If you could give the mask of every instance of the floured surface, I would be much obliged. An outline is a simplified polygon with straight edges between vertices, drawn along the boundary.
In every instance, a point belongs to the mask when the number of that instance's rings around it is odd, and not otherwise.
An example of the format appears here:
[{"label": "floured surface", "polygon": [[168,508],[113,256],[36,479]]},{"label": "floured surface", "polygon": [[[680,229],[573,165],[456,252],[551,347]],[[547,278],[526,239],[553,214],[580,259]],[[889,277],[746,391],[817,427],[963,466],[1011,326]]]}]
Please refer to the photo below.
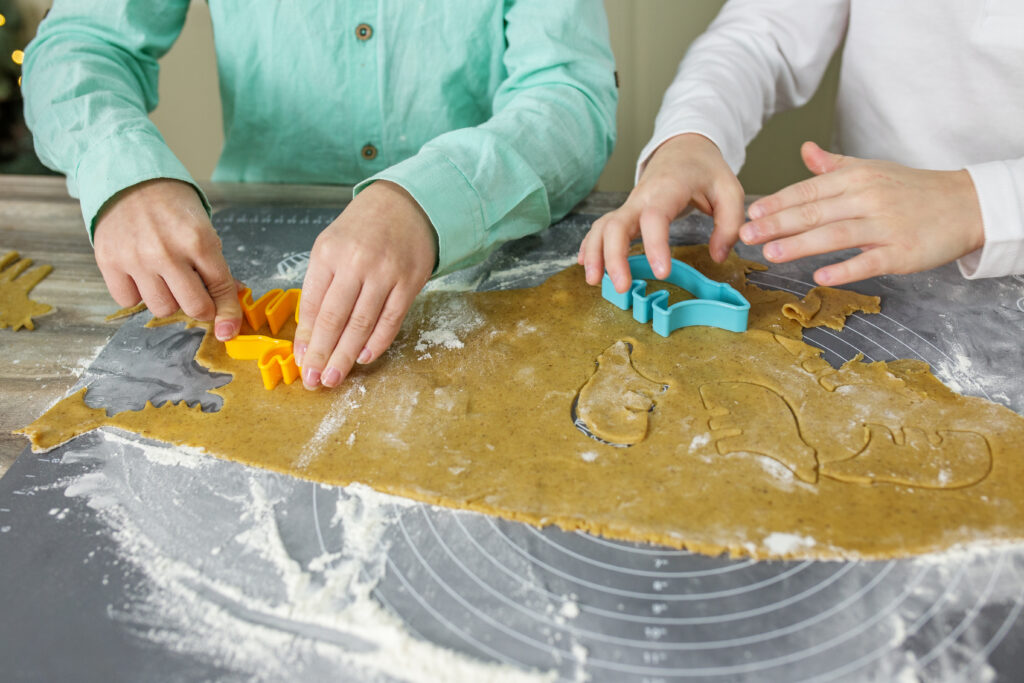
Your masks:
[{"label": "floured surface", "polygon": [[[73,396],[28,428],[46,449],[82,431],[109,424],[167,442],[202,446],[209,453],[327,483],[360,482],[386,492],[525,521],[698,550],[764,557],[886,557],[926,552],[980,540],[1018,540],[1024,533],[1024,419],[1001,406],[951,393],[918,362],[850,363],[838,370],[822,360],[818,350],[796,340],[800,326],[780,314],[782,304],[797,301],[792,294],[759,290],[744,283],[745,263],[734,257],[724,267],[711,263],[703,248],[682,248],[676,254],[714,279],[730,281],[752,301],[751,330],[742,336],[710,328],[688,328],[663,339],[607,303],[572,267],[535,289],[467,294],[439,292],[421,298],[385,361],[358,370],[339,391],[309,393],[297,385],[262,391],[255,363],[227,359],[222,345],[205,338],[197,357],[204,366],[236,375],[232,383],[211,392],[225,399],[216,414],[180,405],[107,416]],[[621,341],[632,347],[629,363],[643,379],[668,387],[647,397],[655,403],[642,438],[628,449],[598,442],[574,427],[572,413],[579,391],[595,374],[595,361]],[[781,494],[764,459],[786,468],[796,485]],[[779,544],[780,534],[808,540]],[[623,424],[604,429],[613,435]]]}]

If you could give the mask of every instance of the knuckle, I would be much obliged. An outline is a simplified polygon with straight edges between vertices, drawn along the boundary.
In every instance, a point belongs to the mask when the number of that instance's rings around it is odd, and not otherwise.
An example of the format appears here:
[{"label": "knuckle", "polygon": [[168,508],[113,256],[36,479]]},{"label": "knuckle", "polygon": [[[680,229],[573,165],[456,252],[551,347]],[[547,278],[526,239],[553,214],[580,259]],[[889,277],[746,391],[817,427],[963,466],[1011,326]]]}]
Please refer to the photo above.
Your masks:
[{"label": "knuckle", "polygon": [[400,310],[388,308],[383,310],[378,321],[378,327],[382,327],[386,331],[397,330],[401,325],[404,320],[405,313]]},{"label": "knuckle", "polygon": [[325,328],[331,331],[340,331],[344,326],[348,318],[331,309],[321,309],[316,320],[316,326]]},{"label": "knuckle", "polygon": [[206,282],[207,289],[212,297],[215,299],[233,298],[236,293],[235,285],[233,279],[228,276],[222,276]]},{"label": "knuckle", "polygon": [[346,328],[355,332],[363,333],[368,332],[373,328],[376,323],[376,318],[363,312],[356,311],[349,318]]},{"label": "knuckle", "polygon": [[800,219],[805,226],[815,226],[819,224],[822,218],[822,211],[820,205],[815,201],[802,204],[799,209]]},{"label": "knuckle", "polygon": [[808,181],[803,181],[795,185],[795,189],[800,200],[805,203],[815,202],[818,198],[818,193],[816,184]]},{"label": "knuckle", "polygon": [[215,309],[212,302],[207,296],[200,298],[191,298],[183,301],[181,307],[184,312],[191,317],[202,320],[208,320],[213,318],[215,314]]},{"label": "knuckle", "polygon": [[327,355],[318,349],[309,348],[303,358],[303,368],[321,369],[325,366],[327,359]]},{"label": "knuckle", "polygon": [[833,241],[840,247],[845,247],[850,245],[854,237],[854,231],[848,223],[844,222],[841,222],[834,225],[833,230]]},{"label": "knuckle", "polygon": [[178,308],[175,304],[170,302],[165,299],[151,297],[146,303],[147,307],[154,316],[159,317],[167,317],[175,313]]}]

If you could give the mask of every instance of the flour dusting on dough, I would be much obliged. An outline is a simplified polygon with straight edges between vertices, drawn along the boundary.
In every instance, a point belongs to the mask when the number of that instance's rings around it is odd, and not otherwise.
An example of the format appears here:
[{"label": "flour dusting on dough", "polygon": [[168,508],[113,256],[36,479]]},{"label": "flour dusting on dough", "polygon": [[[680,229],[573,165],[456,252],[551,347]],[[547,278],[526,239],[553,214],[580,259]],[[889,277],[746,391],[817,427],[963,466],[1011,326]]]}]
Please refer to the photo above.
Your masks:
[{"label": "flour dusting on dough", "polygon": [[418,351],[422,352],[433,346],[440,346],[447,349],[457,349],[464,348],[464,344],[459,339],[453,331],[445,329],[436,329],[423,332],[420,336],[418,342],[414,348]]},{"label": "flour dusting on dough", "polygon": [[798,550],[810,548],[815,546],[816,542],[814,538],[787,533],[773,532],[764,538],[763,544],[773,554],[779,556],[783,556]]},{"label": "flour dusting on dough", "polygon": [[707,433],[699,434],[692,438],[689,448],[689,452],[692,453],[708,444],[711,440],[711,435]]},{"label": "flour dusting on dough", "polygon": [[[300,468],[305,468],[320,454],[328,443],[331,436],[337,432],[346,423],[348,414],[360,405],[353,394],[365,395],[366,391],[365,387],[357,383],[349,383],[345,392],[335,400],[332,406],[320,423],[315,434],[303,446],[295,465]],[[349,447],[354,443],[354,431],[349,437]]]}]

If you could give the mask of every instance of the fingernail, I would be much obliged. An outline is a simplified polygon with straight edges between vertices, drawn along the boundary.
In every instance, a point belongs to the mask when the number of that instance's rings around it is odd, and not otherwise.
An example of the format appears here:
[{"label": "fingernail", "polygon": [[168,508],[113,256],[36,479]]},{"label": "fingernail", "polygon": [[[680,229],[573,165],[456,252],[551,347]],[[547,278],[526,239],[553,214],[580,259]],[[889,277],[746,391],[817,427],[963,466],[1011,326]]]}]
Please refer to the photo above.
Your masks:
[{"label": "fingernail", "polygon": [[818,272],[816,280],[821,284],[827,284],[832,281],[832,275],[829,270],[823,269]]},{"label": "fingernail", "polygon": [[237,324],[227,321],[217,322],[214,329],[216,338],[221,341],[226,341],[232,339],[237,334],[238,328]]},{"label": "fingernail", "polygon": [[329,366],[324,372],[321,379],[321,383],[326,387],[335,387],[341,381],[341,374],[339,370],[331,366]]},{"label": "fingernail", "polygon": [[758,235],[758,231],[754,224],[749,224],[749,223],[740,228],[740,236],[743,241],[748,244],[756,239]]},{"label": "fingernail", "polygon": [[369,362],[372,356],[371,351],[367,348],[364,347],[358,357],[356,362],[360,364],[364,364]]},{"label": "fingernail", "polygon": [[320,381],[321,374],[319,370],[312,368],[303,369],[303,382],[306,388],[312,389],[316,388]]},{"label": "fingernail", "polygon": [[593,266],[589,264],[585,266],[585,278],[588,283],[593,283],[596,275],[596,270]]},{"label": "fingernail", "polygon": [[297,365],[301,367],[303,358],[309,344],[297,340],[293,345],[293,354]]},{"label": "fingernail", "polygon": [[764,215],[764,209],[759,205],[754,204],[750,207],[748,211],[749,216],[752,220],[756,220]]},{"label": "fingernail", "polygon": [[782,257],[782,248],[775,242],[767,244],[764,248],[764,253],[767,259],[775,260]]}]

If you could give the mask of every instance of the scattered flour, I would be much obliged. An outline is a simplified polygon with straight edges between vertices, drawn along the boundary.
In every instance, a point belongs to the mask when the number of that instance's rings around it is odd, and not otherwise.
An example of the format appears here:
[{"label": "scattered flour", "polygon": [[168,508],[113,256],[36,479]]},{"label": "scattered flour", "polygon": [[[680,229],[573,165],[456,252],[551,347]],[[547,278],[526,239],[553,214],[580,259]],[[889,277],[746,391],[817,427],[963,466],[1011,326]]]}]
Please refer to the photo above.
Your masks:
[{"label": "scattered flour", "polygon": [[711,435],[707,433],[695,435],[689,446],[689,452],[692,453],[701,448],[709,443],[711,439]]},{"label": "scattered flour", "polygon": [[582,459],[587,462],[593,462],[599,457],[599,453],[595,451],[588,451],[581,454]]},{"label": "scattered flour", "polygon": [[[556,672],[542,674],[479,661],[412,636],[400,619],[381,606],[371,593],[386,570],[387,534],[408,502],[356,485],[341,489],[319,487],[338,497],[335,511],[323,533],[330,534],[333,550],[300,552],[284,541],[289,498],[302,491],[304,501],[312,485],[249,470],[236,477],[195,477],[204,460],[225,468],[235,466],[185,452],[169,458],[168,448],[111,437],[103,455],[67,452],[65,462],[93,462],[96,467],[66,487],[65,496],[84,499],[97,513],[117,547],[118,556],[141,581],[127,587],[125,599],[109,607],[110,616],[125,623],[140,638],[254,680],[554,681]],[[181,510],[174,492],[188,486],[206,488],[196,497],[204,508]],[[180,526],[192,519],[187,531]]]},{"label": "scattered flour", "polygon": [[816,542],[814,538],[787,533],[773,532],[763,539],[763,544],[768,550],[774,554],[781,556],[803,548],[810,548],[815,546]]},{"label": "scattered flour", "polygon": [[[360,405],[355,395],[363,396],[366,391],[364,386],[354,380],[346,384],[346,389],[335,398],[333,404],[318,426],[317,431],[303,446],[294,464],[301,469],[307,467],[318,457],[329,440],[339,429],[345,425],[348,415]],[[350,446],[354,440],[354,432],[348,437]]]},{"label": "scattered flour", "polygon": [[558,611],[559,615],[567,619],[574,619],[578,617],[580,613],[580,610],[578,604],[575,600],[570,599],[563,603],[562,604]]},{"label": "scattered flour", "polygon": [[433,346],[440,346],[447,349],[459,349],[464,347],[464,345],[452,330],[444,329],[433,329],[435,330],[424,331],[420,336],[415,348],[416,351],[422,352]]}]

